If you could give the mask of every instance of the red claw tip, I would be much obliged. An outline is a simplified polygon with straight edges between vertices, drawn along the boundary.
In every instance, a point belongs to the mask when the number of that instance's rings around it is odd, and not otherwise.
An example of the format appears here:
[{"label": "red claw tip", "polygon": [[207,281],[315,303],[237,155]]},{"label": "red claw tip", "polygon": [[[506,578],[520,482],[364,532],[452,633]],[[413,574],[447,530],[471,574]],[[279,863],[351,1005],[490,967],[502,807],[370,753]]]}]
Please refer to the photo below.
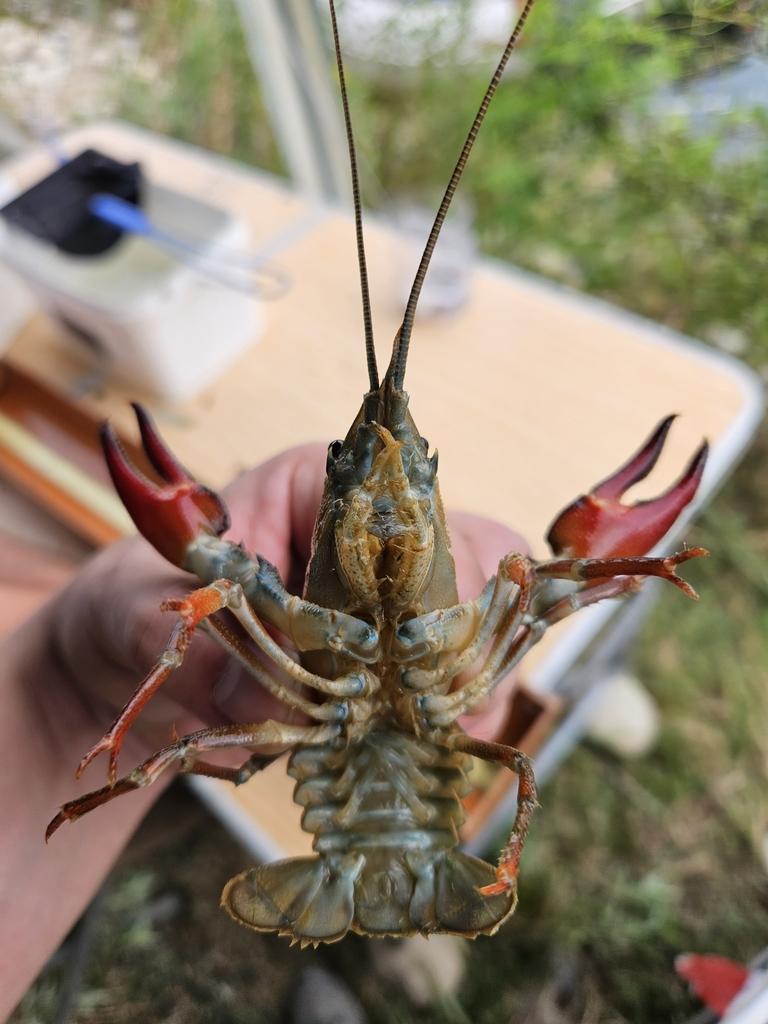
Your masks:
[{"label": "red claw tip", "polygon": [[130,463],[111,424],[105,421],[101,429],[101,438],[107,464],[116,489],[139,531],[172,563],[183,567],[186,551],[194,539],[204,533],[220,535],[229,528],[229,515],[223,501],[212,491],[196,482],[172,454],[160,437],[150,416],[143,407],[135,402],[134,407],[138,421],[144,448],[151,463],[165,483],[159,486],[150,480]]},{"label": "red claw tip", "polygon": [[674,418],[670,415],[660,423],[639,451],[618,470],[561,512],[549,529],[547,540],[557,556],[602,558],[643,555],[663,537],[695,495],[702,477],[708,453],[707,442],[702,444],[677,482],[657,498],[625,506],[619,499],[628,489],[648,475],[657,461]]},{"label": "red claw tip", "polygon": [[191,476],[175,457],[160,436],[151,417],[142,404],[132,401],[131,406],[135,413],[140,431],[143,447],[151,463],[162,479],[169,483],[183,483],[192,480]]},{"label": "red claw tip", "polygon": [[647,477],[657,462],[676,414],[671,414],[661,421],[638,452],[634,455],[617,471],[593,487],[591,493],[596,497],[607,500],[618,500],[629,488]]}]

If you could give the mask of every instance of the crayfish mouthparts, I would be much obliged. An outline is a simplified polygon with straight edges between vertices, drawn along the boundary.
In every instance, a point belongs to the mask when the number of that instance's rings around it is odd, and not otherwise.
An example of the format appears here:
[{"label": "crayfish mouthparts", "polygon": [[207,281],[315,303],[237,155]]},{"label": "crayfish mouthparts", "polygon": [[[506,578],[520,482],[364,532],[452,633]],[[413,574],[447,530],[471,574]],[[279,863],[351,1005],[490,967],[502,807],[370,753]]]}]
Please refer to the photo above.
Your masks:
[{"label": "crayfish mouthparts", "polygon": [[[386,603],[390,614],[408,608],[430,572],[434,555],[434,534],[430,479],[426,489],[411,460],[409,467],[415,479],[410,478],[403,460],[404,442],[397,440],[388,429],[378,424],[371,424],[382,446],[373,458],[370,470],[363,480],[347,490],[338,503],[339,509],[335,525],[335,546],[339,566],[361,609],[374,610]],[[423,462],[429,463],[424,452]]]}]

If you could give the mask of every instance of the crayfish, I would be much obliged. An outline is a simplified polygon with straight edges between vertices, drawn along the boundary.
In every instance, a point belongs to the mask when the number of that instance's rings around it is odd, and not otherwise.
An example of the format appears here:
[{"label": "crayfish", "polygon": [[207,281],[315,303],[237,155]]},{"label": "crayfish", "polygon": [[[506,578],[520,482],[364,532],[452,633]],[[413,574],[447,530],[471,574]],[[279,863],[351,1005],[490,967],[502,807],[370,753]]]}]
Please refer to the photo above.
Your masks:
[{"label": "crayfish", "polygon": [[[520,858],[537,798],[533,769],[525,753],[503,744],[473,739],[456,721],[487,698],[551,625],[596,602],[634,593],[646,577],[662,577],[694,597],[692,588],[675,573],[680,564],[705,552],[699,547],[666,557],[645,557],[694,497],[704,469],[708,447],[703,443],[678,481],[659,498],[629,506],[619,500],[627,489],[651,472],[673,420],[667,417],[630,461],[560,513],[547,534],[555,558],[539,562],[514,551],[500,560],[497,573],[474,600],[458,603],[454,564],[437,481],[437,461],[409,412],[404,376],[414,316],[430,257],[480,125],[532,4],[524,6],[468,135],[432,227],[384,377],[379,381],[370,311],[356,160],[334,6],[329,0],[351,164],[369,387],[346,437],[329,445],[323,493],[302,597],[290,594],[268,560],[225,537],[230,518],[221,499],[190,476],[165,446],[146,411],[135,406],[144,447],[163,484],[154,484],[130,465],[111,426],[103,426],[102,440],[113,483],[140,532],[171,563],[197,576],[204,585],[174,605],[181,615],[166,648],[106,734],[84,755],[80,772],[100,753],[109,753],[108,785],[61,807],[47,833],[134,789],[149,785],[168,768],[243,784],[271,758],[264,748],[291,750],[288,771],[296,779],[295,800],[304,808],[303,827],[314,835],[315,855],[253,867],[227,883],[221,902],[236,921],[259,931],[278,932],[304,944],[337,941],[350,931],[375,936],[450,932],[470,937],[494,933],[515,909]],[[308,719],[306,726],[270,721],[208,728],[177,739],[119,779],[117,769],[122,740],[140,711],[181,663],[196,627],[203,626],[267,690]],[[457,839],[472,757],[503,765],[518,776],[517,815],[496,867],[458,850]],[[207,752],[242,747],[248,754],[239,769],[204,761]],[[278,630],[300,654],[298,662],[277,643],[269,630]],[[572,581],[568,595],[553,591],[551,580]]]}]

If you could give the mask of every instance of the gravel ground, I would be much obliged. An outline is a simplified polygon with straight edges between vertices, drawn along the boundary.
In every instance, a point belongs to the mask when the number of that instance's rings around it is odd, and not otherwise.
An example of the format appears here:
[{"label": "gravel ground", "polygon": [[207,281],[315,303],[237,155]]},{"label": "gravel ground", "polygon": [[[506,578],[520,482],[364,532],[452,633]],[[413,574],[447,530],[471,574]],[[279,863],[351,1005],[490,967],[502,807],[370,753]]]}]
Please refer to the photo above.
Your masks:
[{"label": "gravel ground", "polygon": [[142,53],[134,12],[120,8],[99,19],[81,19],[69,16],[52,16],[25,4],[26,16],[10,14],[0,18],[0,113],[34,137],[55,132],[74,122],[98,119],[114,115],[119,106],[121,81],[130,70],[131,77],[150,84],[160,75],[157,65]]}]

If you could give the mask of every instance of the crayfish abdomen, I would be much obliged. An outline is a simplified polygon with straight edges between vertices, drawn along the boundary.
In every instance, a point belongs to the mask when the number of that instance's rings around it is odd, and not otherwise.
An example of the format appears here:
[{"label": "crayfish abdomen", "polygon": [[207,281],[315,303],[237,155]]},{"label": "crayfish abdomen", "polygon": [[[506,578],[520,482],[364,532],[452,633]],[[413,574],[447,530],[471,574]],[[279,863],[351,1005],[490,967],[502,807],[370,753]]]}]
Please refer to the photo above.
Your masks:
[{"label": "crayfish abdomen", "polygon": [[286,860],[248,870],[227,884],[221,903],[238,922],[257,930],[276,931],[304,944],[339,940],[349,931],[375,936],[454,932],[465,935],[492,934],[515,908],[516,887],[500,895],[483,896],[478,889],[494,883],[496,876],[492,866],[457,850],[458,828],[464,819],[460,798],[468,792],[469,757],[407,734],[384,722],[350,747],[302,747],[291,755],[288,772],[296,779],[295,800],[304,807],[303,826],[315,835],[314,847],[319,856]]}]

